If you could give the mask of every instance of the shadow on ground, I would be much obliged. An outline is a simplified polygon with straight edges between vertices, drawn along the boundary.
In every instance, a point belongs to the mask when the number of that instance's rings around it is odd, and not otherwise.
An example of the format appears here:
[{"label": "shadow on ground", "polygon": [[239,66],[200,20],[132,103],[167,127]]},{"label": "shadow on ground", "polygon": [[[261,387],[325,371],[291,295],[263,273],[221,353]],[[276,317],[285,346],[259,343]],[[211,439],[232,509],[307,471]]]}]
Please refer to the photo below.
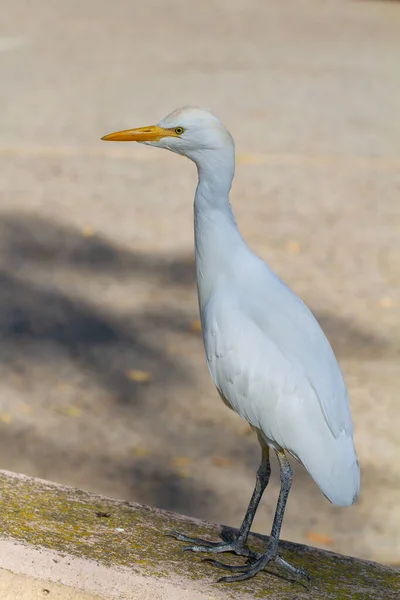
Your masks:
[{"label": "shadow on ground", "polygon": [[72,272],[81,276],[81,288],[89,284],[88,278],[111,273],[113,281],[152,279],[160,286],[193,286],[192,267],[184,260],[168,260],[161,257],[131,253],[115,247],[104,239],[83,237],[79,232],[60,227],[36,218],[5,217],[0,222],[0,333],[1,338],[0,357],[4,364],[49,360],[53,364],[59,352],[115,393],[120,401],[140,406],[141,386],[126,378],[128,368],[147,369],[156,374],[158,384],[166,386],[173,380],[185,381],[185,371],[181,369],[178,361],[151,342],[148,334],[156,332],[159,337],[166,331],[188,332],[187,318],[178,309],[160,313],[149,309],[128,316],[115,314],[92,304],[78,295],[79,286],[73,285],[58,285],[57,273]]}]

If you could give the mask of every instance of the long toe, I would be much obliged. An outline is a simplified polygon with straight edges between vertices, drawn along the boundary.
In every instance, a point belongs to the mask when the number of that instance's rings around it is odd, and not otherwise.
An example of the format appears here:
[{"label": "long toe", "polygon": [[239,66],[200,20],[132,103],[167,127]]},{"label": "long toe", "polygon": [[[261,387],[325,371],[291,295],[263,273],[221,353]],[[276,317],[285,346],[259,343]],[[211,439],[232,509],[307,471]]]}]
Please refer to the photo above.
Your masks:
[{"label": "long toe", "polygon": [[245,569],[249,563],[250,559],[248,559],[248,562],[244,565],[230,565],[214,559],[206,557],[208,558],[202,558],[202,562],[206,562],[209,563],[218,568],[220,568],[234,572],[237,571],[242,571],[244,567]]},{"label": "long toe", "polygon": [[259,555],[252,551],[240,541],[236,539],[226,542],[214,542],[207,540],[187,536],[174,531],[167,534],[169,536],[180,541],[188,542],[191,545],[183,547],[183,551],[188,551],[210,553],[215,553],[231,552],[238,555],[256,559]]},{"label": "long toe", "polygon": [[203,546],[209,548],[210,548],[217,543],[215,542],[199,538],[193,537],[188,536],[175,531],[171,531],[166,534],[167,537],[171,537],[179,541],[183,541],[195,545],[199,546]]},{"label": "long toe", "polygon": [[263,555],[259,559],[254,562],[247,564],[235,569],[237,571],[241,571],[239,574],[230,576],[222,577],[217,582],[226,582],[228,583],[237,581],[241,581],[249,579],[255,576],[259,571],[263,570],[268,563],[274,558]]},{"label": "long toe", "polygon": [[285,569],[293,575],[294,575],[299,578],[304,578],[309,583],[311,583],[311,578],[310,576],[305,570],[294,567],[279,556],[276,556],[275,560],[277,564],[284,568]]},{"label": "long toe", "polygon": [[[218,564],[218,565],[233,571],[240,571],[238,574],[230,576],[222,577],[217,582],[224,582],[228,583],[237,581],[241,581],[249,579],[253,577],[267,566],[270,562],[274,561],[292,574],[299,578],[305,578],[309,584],[311,579],[307,572],[294,567],[272,552],[267,549],[264,555],[263,555],[255,561],[241,566],[235,566],[235,568],[230,569],[229,566],[224,567],[222,562]],[[218,561],[213,561],[215,565]]]}]

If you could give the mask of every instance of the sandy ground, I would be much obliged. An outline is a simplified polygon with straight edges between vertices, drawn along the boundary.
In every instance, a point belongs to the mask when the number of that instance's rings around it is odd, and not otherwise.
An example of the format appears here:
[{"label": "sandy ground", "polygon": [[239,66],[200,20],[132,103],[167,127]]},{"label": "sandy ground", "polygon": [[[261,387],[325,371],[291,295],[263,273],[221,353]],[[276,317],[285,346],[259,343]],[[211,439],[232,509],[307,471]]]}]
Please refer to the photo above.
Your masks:
[{"label": "sandy ground", "polygon": [[[192,199],[196,174],[188,161],[155,149],[100,143],[99,138],[110,131],[154,122],[176,107],[190,103],[210,106],[223,118],[237,141],[238,165],[232,200],[242,232],[250,244],[313,309],[334,347],[349,387],[362,473],[362,492],[359,504],[347,510],[331,506],[302,468],[297,468],[282,537],[388,563],[400,563],[399,370],[400,344],[400,123],[398,116],[400,101],[400,4],[396,2],[227,0],[222,2],[91,0],[38,0],[3,0],[0,27],[0,443],[1,467],[231,525],[239,525],[251,492],[260,450],[242,421],[223,406],[212,386],[205,365],[200,334],[192,324],[198,315],[193,266]],[[276,471],[254,527],[268,533],[278,490]]]}]

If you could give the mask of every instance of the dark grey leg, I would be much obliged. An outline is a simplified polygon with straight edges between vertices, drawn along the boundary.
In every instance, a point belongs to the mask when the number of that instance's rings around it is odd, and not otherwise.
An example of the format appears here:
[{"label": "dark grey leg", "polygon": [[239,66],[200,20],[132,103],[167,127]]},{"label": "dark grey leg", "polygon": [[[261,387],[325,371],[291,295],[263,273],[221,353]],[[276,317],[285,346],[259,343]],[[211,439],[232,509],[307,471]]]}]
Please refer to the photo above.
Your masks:
[{"label": "dark grey leg", "polygon": [[184,550],[190,550],[196,552],[208,552],[212,553],[233,552],[239,555],[257,558],[258,555],[247,547],[246,543],[256,512],[263,494],[268,483],[271,471],[269,457],[269,449],[261,440],[262,446],[262,454],[261,463],[257,472],[255,487],[243,521],[238,534],[236,538],[228,542],[213,542],[196,538],[192,538],[176,532],[171,532],[169,535],[177,540],[189,542],[191,545],[184,548]]},{"label": "dark grey leg", "polygon": [[282,449],[276,452],[280,466],[281,482],[281,487],[271,533],[265,552],[254,561],[245,565],[232,567],[216,561],[212,561],[216,566],[220,566],[229,570],[240,571],[238,575],[223,577],[218,581],[227,582],[231,582],[245,580],[250,578],[257,574],[260,570],[264,569],[270,561],[274,561],[281,566],[287,569],[290,573],[310,579],[307,573],[290,565],[278,556],[278,546],[281,528],[285,509],[289,493],[293,479],[292,469]]}]

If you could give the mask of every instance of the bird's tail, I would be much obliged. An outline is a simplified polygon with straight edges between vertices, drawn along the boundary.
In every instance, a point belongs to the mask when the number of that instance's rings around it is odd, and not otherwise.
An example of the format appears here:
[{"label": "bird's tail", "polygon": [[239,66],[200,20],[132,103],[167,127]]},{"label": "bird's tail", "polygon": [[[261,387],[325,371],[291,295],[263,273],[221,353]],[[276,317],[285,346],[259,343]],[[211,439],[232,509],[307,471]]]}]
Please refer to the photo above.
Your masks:
[{"label": "bird's tail", "polygon": [[299,455],[298,457],[317,484],[325,496],[334,504],[340,506],[349,506],[356,502],[358,498],[360,486],[360,469],[352,437],[347,435],[343,432],[336,438],[332,435],[324,436],[323,443],[320,448],[314,448],[315,451],[304,456]]}]

